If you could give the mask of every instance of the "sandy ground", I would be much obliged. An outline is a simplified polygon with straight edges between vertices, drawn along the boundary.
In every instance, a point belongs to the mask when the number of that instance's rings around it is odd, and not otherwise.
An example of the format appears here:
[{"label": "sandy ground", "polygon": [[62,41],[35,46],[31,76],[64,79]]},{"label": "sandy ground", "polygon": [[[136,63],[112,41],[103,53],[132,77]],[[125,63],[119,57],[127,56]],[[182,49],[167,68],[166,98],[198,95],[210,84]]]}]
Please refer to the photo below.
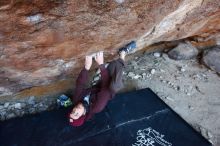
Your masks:
[{"label": "sandy ground", "polygon": [[179,61],[172,60],[168,58],[167,54],[163,53],[161,57],[156,57],[152,54],[143,54],[135,55],[133,59],[128,59],[131,61],[127,61],[127,66],[124,72],[124,81],[126,89],[124,90],[140,89],[149,87],[164,101],[176,112],[206,138],[216,146],[220,146],[220,78],[215,72],[208,69],[204,66],[199,63],[198,59]]}]

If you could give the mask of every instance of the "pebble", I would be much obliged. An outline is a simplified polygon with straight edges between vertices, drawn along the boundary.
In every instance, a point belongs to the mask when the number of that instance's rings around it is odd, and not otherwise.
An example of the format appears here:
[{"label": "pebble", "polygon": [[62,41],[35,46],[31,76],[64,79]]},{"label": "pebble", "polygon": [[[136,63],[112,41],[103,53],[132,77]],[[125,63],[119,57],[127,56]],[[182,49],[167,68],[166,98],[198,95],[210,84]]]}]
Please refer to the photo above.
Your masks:
[{"label": "pebble", "polygon": [[16,116],[20,116],[21,114],[21,110],[15,110],[14,112]]},{"label": "pebble", "polygon": [[28,111],[31,115],[32,114],[36,113],[36,109],[35,108],[32,108],[28,109]]},{"label": "pebble", "polygon": [[21,108],[21,103],[17,103],[13,106],[17,109],[21,109],[22,107]]},{"label": "pebble", "polygon": [[30,96],[27,102],[28,102],[28,104],[34,105],[35,103],[35,96]]},{"label": "pebble", "polygon": [[169,81],[167,81],[167,84],[170,85],[172,83]]},{"label": "pebble", "polygon": [[149,78],[151,77],[151,74],[147,74],[146,77]]},{"label": "pebble", "polygon": [[181,67],[180,70],[181,72],[185,72],[187,70],[185,68]]},{"label": "pebble", "polygon": [[3,121],[5,120],[5,115],[3,114],[4,115],[0,115],[0,120]]},{"label": "pebble", "polygon": [[163,73],[167,72],[165,70],[161,69],[159,70]]},{"label": "pebble", "polygon": [[142,76],[146,76],[146,73],[142,73]]},{"label": "pebble", "polygon": [[141,78],[141,76],[140,75],[136,75],[132,78],[137,79]]},{"label": "pebble", "polygon": [[25,113],[25,111],[21,111],[21,115],[19,116],[23,116]]},{"label": "pebble", "polygon": [[156,70],[155,69],[151,69],[150,73],[153,74],[155,74]]},{"label": "pebble", "polygon": [[0,110],[2,110],[4,107],[5,106],[0,106]]},{"label": "pebble", "polygon": [[0,112],[0,114],[1,116],[6,115],[6,111],[4,110]]},{"label": "pebble", "polygon": [[8,107],[10,103],[8,102],[7,101],[4,105],[4,108],[8,108]]},{"label": "pebble", "polygon": [[127,76],[133,78],[135,75],[133,72],[129,72]]},{"label": "pebble", "polygon": [[190,105],[188,105],[188,108],[192,110],[195,109]]},{"label": "pebble", "polygon": [[212,136],[211,132],[208,131],[207,134],[209,139],[213,138],[213,134]]},{"label": "pebble", "polygon": [[48,106],[46,105],[41,107],[40,107],[36,110],[39,111],[44,111],[48,109]]},{"label": "pebble", "polygon": [[44,107],[44,104],[42,103],[37,104],[40,106],[38,107]]},{"label": "pebble", "polygon": [[160,80],[164,83],[166,83],[168,81],[162,80]]},{"label": "pebble", "polygon": [[[212,136],[209,137],[208,134],[208,130],[200,126],[199,127],[200,132],[204,137],[211,138]],[[210,135],[212,134],[210,133],[209,133]]]},{"label": "pebble", "polygon": [[174,101],[174,99],[173,99],[168,96],[164,98],[168,99],[166,100]]},{"label": "pebble", "polygon": [[141,75],[136,75],[135,73],[131,72],[129,72],[127,76],[133,79],[137,79],[141,78]]},{"label": "pebble", "polygon": [[33,96],[30,96],[27,100],[27,102],[20,102],[14,103],[8,102],[1,104],[0,105],[0,121],[2,121],[16,117],[21,117],[25,114],[33,114],[42,111],[48,110],[50,107],[50,109],[54,109],[55,104],[55,100],[46,100],[43,102],[39,102],[39,103],[34,100],[37,99]]},{"label": "pebble", "polygon": [[142,73],[142,78],[145,79],[146,75],[146,73]]},{"label": "pebble", "polygon": [[152,54],[154,55],[153,56],[158,58],[161,57],[161,53],[157,52],[156,52]]},{"label": "pebble", "polygon": [[9,105],[7,109],[9,110],[13,110],[15,108],[14,105],[10,105],[10,107]]},{"label": "pebble", "polygon": [[181,87],[177,86],[176,85],[175,90],[179,91],[181,89],[179,88]]},{"label": "pebble", "polygon": [[6,118],[6,119],[10,119],[16,116],[14,113],[11,113],[7,115]]}]

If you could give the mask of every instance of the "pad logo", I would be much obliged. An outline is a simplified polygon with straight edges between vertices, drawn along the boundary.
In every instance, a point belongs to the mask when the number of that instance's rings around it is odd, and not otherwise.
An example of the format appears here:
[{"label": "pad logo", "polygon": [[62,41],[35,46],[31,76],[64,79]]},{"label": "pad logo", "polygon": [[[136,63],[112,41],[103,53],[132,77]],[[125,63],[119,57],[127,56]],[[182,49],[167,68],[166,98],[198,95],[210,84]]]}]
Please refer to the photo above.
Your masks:
[{"label": "pad logo", "polygon": [[150,127],[142,130],[138,130],[137,133],[136,141],[137,140],[134,144],[131,145],[134,146],[172,146],[172,144],[163,139],[164,137],[164,135],[162,135],[158,132]]}]

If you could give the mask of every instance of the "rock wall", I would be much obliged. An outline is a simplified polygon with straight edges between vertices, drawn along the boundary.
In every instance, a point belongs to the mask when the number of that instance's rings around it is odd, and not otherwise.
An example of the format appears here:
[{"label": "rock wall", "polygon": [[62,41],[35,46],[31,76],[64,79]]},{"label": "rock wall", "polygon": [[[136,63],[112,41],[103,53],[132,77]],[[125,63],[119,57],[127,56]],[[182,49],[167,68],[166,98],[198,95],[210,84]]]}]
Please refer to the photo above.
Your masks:
[{"label": "rock wall", "polygon": [[[138,51],[148,46],[160,42],[178,40],[186,38],[190,38],[199,42],[211,40],[219,40],[220,36],[220,0],[82,0],[0,0],[0,96],[2,99],[9,96],[13,97],[16,93],[20,92],[19,97],[30,96],[33,94],[43,95],[49,84],[55,84],[63,80],[68,80],[78,74],[79,70],[83,65],[85,55],[101,50],[104,50],[107,59],[111,59],[115,56],[117,49],[132,40],[137,40]],[[20,91],[36,86],[41,86],[41,89],[37,91],[34,89],[24,94]],[[70,89],[71,83],[65,83],[66,87]],[[60,87],[60,92],[67,88]]]}]

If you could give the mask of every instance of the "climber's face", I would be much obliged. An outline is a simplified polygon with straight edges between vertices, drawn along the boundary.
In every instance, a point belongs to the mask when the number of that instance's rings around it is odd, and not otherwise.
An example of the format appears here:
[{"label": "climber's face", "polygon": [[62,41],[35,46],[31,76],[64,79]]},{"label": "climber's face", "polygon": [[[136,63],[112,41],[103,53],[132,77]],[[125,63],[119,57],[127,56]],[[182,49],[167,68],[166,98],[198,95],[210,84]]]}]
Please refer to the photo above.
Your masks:
[{"label": "climber's face", "polygon": [[83,103],[80,103],[76,105],[72,110],[70,114],[70,118],[75,119],[73,120],[79,119],[83,114],[84,116],[85,110],[85,109],[83,105],[81,104]]}]

